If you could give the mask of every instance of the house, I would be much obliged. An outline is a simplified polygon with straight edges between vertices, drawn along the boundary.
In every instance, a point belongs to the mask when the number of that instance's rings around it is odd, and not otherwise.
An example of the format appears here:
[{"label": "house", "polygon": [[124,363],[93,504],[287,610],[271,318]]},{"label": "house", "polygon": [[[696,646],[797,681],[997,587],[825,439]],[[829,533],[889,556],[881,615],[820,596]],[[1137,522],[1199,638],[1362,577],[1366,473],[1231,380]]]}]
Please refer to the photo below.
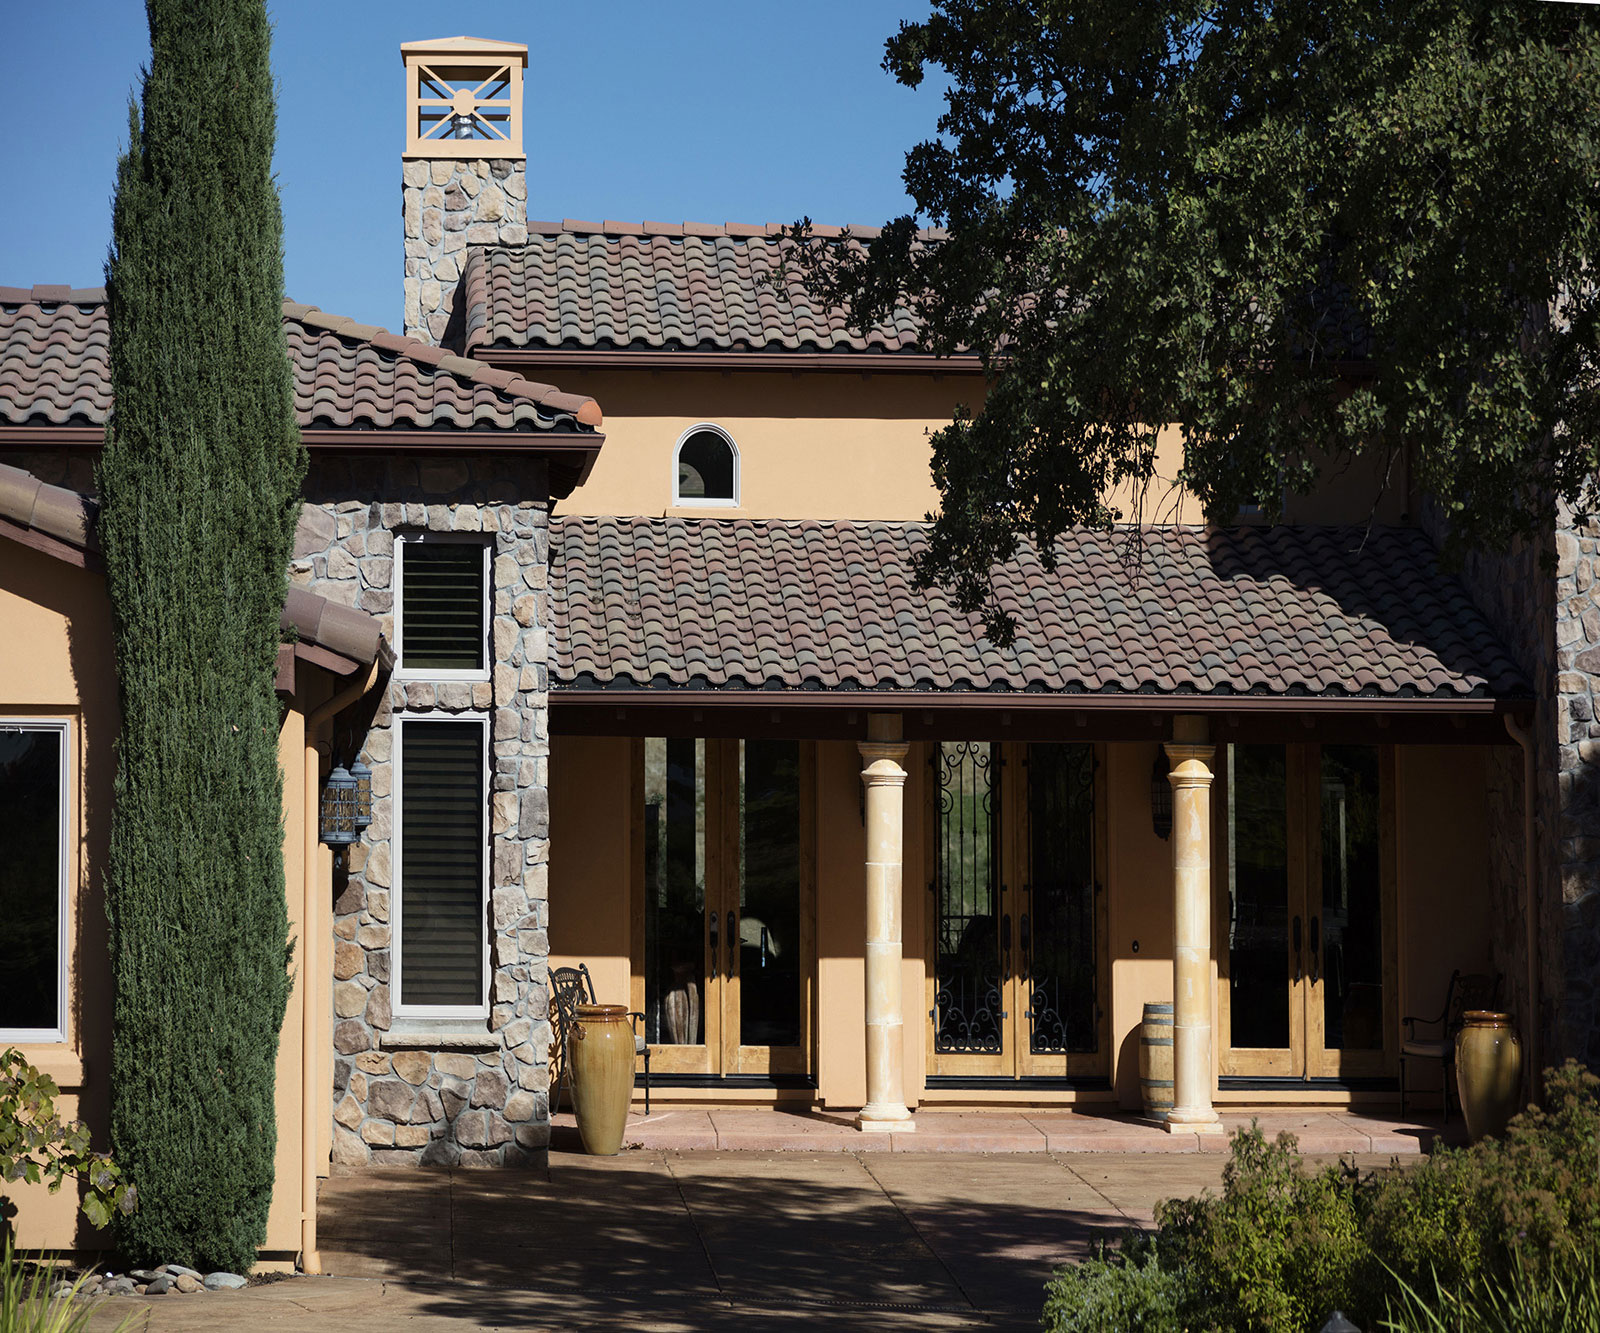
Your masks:
[{"label": "house", "polygon": [[[536,1165],[549,1144],[549,968],[584,962],[603,997],[644,1013],[658,1103],[749,1102],[848,1111],[866,1132],[913,1132],[919,1107],[1138,1107],[1137,1047],[1144,1004],[1176,1000],[1177,1123],[1207,1133],[1227,1105],[1392,1103],[1403,1016],[1437,1011],[1453,970],[1497,973],[1536,1060],[1599,1055],[1590,750],[1600,736],[1587,672],[1600,670],[1600,613],[1590,608],[1597,531],[1570,518],[1548,535],[1553,574],[1533,548],[1450,575],[1439,568],[1430,506],[1401,468],[1365,528],[1378,479],[1348,474],[1293,505],[1287,525],[1206,528],[1188,506],[1145,530],[1064,536],[1053,570],[1030,548],[996,577],[1019,633],[1003,651],[941,593],[912,585],[932,491],[926,435],[984,392],[975,360],[928,356],[909,313],[865,333],[769,279],[782,243],[774,226],[530,222],[518,44],[458,38],[404,46],[409,95],[402,182],[406,329],[399,335],[286,302],[298,419],[311,456],[280,664],[287,876],[300,962],[279,1058],[279,1174],[264,1259],[315,1263],[315,1178],[372,1164]],[[100,893],[117,716],[108,610],[95,559],[92,464],[110,408],[102,293],[0,288],[0,638],[0,793],[31,814],[0,829],[0,864],[24,866],[0,921],[0,965],[27,979],[1,1002],[0,1031],[69,1089],[68,1108],[103,1124],[110,1039]],[[371,823],[339,862],[318,836],[327,775],[359,762],[370,772]],[[72,1202],[24,1196],[29,1244],[72,1245]]]}]

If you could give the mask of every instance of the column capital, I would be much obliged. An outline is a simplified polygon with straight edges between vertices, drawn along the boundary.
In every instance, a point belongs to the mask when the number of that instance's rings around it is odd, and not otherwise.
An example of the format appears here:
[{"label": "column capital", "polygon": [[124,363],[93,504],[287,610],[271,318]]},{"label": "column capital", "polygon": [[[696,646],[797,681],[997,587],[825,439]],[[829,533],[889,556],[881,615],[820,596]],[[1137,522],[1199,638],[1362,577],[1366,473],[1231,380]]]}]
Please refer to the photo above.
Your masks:
[{"label": "column capital", "polygon": [[1215,745],[1169,742],[1164,744],[1164,749],[1173,766],[1168,775],[1169,780],[1174,788],[1202,786],[1210,786],[1214,776],[1210,767],[1215,755]]},{"label": "column capital", "polygon": [[907,755],[909,747],[903,742],[862,741],[856,744],[864,762],[862,778],[869,785],[903,785],[907,776],[902,764]]}]

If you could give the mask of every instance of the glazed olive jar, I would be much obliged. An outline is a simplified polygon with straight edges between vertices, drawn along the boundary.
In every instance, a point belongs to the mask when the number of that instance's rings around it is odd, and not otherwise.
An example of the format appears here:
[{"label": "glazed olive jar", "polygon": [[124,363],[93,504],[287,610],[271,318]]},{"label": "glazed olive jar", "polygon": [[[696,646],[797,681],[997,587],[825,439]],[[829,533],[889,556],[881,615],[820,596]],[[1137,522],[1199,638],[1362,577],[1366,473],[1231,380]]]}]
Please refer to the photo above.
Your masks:
[{"label": "glazed olive jar", "polygon": [[621,1149],[633,1088],[636,1051],[634,1034],[625,1005],[580,1004],[577,1008],[577,1021],[569,1044],[575,1117],[585,1151],[592,1155],[616,1155]]},{"label": "glazed olive jar", "polygon": [[1456,1038],[1455,1063],[1459,1096],[1471,1141],[1503,1136],[1507,1123],[1519,1110],[1522,1064],[1521,1044],[1508,1014],[1474,1009],[1463,1014],[1463,1025]]}]

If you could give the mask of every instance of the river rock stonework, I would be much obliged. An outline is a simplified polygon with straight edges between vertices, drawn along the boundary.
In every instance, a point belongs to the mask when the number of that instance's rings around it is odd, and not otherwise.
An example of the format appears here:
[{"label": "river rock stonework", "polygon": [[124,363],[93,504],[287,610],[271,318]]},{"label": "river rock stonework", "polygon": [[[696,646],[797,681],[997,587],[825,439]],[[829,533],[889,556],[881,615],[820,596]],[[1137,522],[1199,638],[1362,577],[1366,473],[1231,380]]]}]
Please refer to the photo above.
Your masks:
[{"label": "river rock stonework", "polygon": [[[392,638],[395,535],[423,531],[479,534],[491,548],[492,679],[481,682],[394,680],[360,735],[336,734],[336,762],[349,763],[358,752],[372,770],[373,822],[350,854],[347,878],[334,884],[332,1041],[335,1052],[333,1162],[342,1164],[542,1165],[548,1146],[548,686],[547,663],[548,479],[544,462],[479,454],[467,458],[313,459],[291,572],[292,579],[320,596],[374,613]],[[469,712],[489,715],[493,766],[490,820],[490,1019],[399,1024],[391,995],[393,859],[393,725],[400,716]]]},{"label": "river rock stonework", "polygon": [[437,345],[444,342],[455,311],[454,304],[467,246],[489,244],[524,245],[527,240],[527,179],[524,161],[504,159],[450,160],[408,160],[403,165],[402,209],[405,262],[404,293],[404,333]]}]

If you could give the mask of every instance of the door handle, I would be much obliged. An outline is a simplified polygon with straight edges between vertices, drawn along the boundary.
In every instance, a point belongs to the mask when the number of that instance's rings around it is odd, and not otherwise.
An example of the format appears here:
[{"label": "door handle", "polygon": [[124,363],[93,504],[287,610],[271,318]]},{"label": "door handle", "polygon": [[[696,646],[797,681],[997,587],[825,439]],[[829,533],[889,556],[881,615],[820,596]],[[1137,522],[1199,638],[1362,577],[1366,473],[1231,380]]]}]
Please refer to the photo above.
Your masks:
[{"label": "door handle", "polygon": [[738,927],[736,914],[731,910],[726,913],[726,944],[727,952],[725,974],[730,980],[735,976],[739,945]]},{"label": "door handle", "polygon": [[718,979],[718,914],[714,911],[708,915],[710,948],[709,952],[709,978],[712,982]]},{"label": "door handle", "polygon": [[1320,980],[1320,917],[1313,917],[1310,924],[1311,982],[1316,985]]},{"label": "door handle", "polygon": [[1297,985],[1302,980],[1302,925],[1301,918],[1297,915],[1293,918],[1292,929],[1292,943],[1295,957],[1294,970],[1294,981]]}]

